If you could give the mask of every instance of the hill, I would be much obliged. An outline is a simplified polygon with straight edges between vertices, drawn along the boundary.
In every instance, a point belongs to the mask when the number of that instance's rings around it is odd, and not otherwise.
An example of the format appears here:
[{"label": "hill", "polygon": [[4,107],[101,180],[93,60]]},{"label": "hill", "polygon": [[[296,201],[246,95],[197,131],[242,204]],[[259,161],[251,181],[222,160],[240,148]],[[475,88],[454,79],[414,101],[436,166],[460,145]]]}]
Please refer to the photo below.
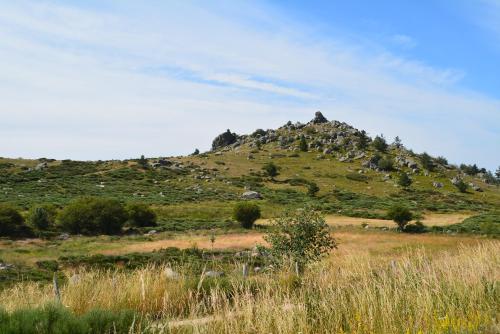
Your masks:
[{"label": "hill", "polygon": [[[290,122],[275,130],[257,130],[249,135],[238,135],[228,130],[213,140],[213,151],[189,156],[140,159],[120,161],[81,161],[44,159],[30,160],[1,158],[0,163],[0,201],[13,203],[25,209],[36,203],[52,203],[63,205],[75,197],[90,195],[112,197],[124,201],[140,201],[155,205],[161,220],[222,221],[230,217],[231,203],[239,200],[246,191],[255,191],[260,195],[265,217],[271,217],[284,208],[311,205],[325,212],[372,218],[383,218],[386,209],[396,202],[404,203],[420,213],[462,211],[484,213],[500,207],[500,190],[492,174],[473,166],[451,166],[444,157],[436,158],[423,154],[416,154],[397,141],[387,145],[383,137],[369,138],[366,133],[339,121],[328,121],[319,111],[308,124]],[[413,183],[405,189],[397,184],[401,173],[408,174]],[[270,163],[278,168],[278,176],[270,178],[262,168]],[[454,183],[461,179],[468,187],[465,193],[460,193]],[[320,188],[317,194],[311,195],[308,190],[314,184]]]}]

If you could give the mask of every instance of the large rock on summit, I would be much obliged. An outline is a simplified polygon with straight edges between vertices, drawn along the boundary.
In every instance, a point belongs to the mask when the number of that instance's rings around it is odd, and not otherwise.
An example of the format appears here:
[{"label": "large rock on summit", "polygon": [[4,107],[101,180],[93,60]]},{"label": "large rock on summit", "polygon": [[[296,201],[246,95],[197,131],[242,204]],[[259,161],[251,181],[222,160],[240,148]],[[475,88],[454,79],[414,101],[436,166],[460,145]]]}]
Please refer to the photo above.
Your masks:
[{"label": "large rock on summit", "polygon": [[312,121],[313,124],[316,124],[327,123],[328,121],[323,115],[320,111],[317,111],[313,120]]},{"label": "large rock on summit", "polygon": [[233,133],[228,129],[227,131],[219,135],[213,140],[212,145],[212,150],[216,150],[223,147],[230,145],[236,142],[238,137],[235,133]]}]

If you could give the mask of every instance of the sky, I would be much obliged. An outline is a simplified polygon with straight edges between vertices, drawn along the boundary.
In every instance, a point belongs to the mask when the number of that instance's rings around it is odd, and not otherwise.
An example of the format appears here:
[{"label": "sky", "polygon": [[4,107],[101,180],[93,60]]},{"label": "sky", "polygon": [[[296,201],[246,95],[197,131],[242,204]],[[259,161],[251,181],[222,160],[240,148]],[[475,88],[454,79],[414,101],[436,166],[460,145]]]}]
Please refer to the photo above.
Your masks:
[{"label": "sky", "polygon": [[397,135],[412,150],[447,157],[451,163],[474,163],[492,170],[500,166],[500,0],[345,1],[329,0],[221,1],[99,0],[75,1],[37,0],[0,0],[0,156],[32,158],[46,157],[83,160],[135,158],[143,154],[152,157],[189,154],[195,149],[208,150],[214,137],[227,129],[243,134],[262,128],[276,128],[290,121],[308,122],[318,109],[329,119],[347,122],[371,135],[383,134],[390,142]]}]

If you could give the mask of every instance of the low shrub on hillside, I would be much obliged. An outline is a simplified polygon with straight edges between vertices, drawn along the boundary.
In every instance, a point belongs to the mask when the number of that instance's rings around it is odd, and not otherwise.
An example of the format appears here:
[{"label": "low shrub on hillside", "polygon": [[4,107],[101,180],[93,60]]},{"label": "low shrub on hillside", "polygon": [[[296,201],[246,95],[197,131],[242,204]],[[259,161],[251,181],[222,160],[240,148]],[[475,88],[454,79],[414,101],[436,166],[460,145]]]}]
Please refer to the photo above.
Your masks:
[{"label": "low shrub on hillside", "polygon": [[95,235],[102,234],[116,234],[120,233],[122,228],[128,217],[127,213],[121,203],[112,199],[104,199],[88,197],[75,200],[65,207],[59,214],[57,220],[58,226],[63,230],[73,234]]},{"label": "low shrub on hillside", "polygon": [[21,237],[30,236],[31,232],[27,225],[25,225],[24,220],[22,216],[16,208],[10,205],[6,204],[0,204],[0,237]]},{"label": "low shrub on hillside", "polygon": [[128,217],[128,222],[131,226],[138,227],[147,227],[156,226],[157,218],[156,214],[147,204],[141,203],[128,203],[125,207]]}]

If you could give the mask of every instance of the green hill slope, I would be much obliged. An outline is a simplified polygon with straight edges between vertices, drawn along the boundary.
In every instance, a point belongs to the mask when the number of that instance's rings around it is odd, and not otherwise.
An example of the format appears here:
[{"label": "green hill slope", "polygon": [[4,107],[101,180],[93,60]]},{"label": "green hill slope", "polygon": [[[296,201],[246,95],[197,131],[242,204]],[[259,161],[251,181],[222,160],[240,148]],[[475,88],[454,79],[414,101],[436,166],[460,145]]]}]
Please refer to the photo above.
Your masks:
[{"label": "green hill slope", "polygon": [[[215,139],[212,151],[192,156],[142,159],[123,161],[92,161],[0,159],[0,201],[12,203],[26,209],[36,203],[52,203],[63,205],[75,197],[92,195],[117,198],[123,201],[143,201],[154,205],[163,220],[177,220],[222,221],[230,217],[231,206],[247,191],[256,191],[263,198],[259,200],[266,217],[273,216],[285,208],[312,205],[325,212],[367,217],[383,217],[387,208],[397,202],[404,203],[418,212],[432,211],[441,212],[459,211],[488,212],[500,207],[500,189],[489,174],[481,170],[461,169],[447,164],[446,160],[418,155],[398,143],[388,145],[384,151],[379,139],[375,141],[361,131],[338,121],[329,122],[318,113],[314,120],[306,124],[289,123],[275,130],[258,130],[250,135],[239,136],[228,131]],[[404,172],[410,176],[412,183],[407,190],[398,185],[398,177]],[[262,169],[269,162],[278,167],[278,175],[271,179]],[[469,186],[467,192],[461,194],[452,182],[459,179]],[[320,189],[314,196],[309,193],[310,184],[316,184]]]}]

